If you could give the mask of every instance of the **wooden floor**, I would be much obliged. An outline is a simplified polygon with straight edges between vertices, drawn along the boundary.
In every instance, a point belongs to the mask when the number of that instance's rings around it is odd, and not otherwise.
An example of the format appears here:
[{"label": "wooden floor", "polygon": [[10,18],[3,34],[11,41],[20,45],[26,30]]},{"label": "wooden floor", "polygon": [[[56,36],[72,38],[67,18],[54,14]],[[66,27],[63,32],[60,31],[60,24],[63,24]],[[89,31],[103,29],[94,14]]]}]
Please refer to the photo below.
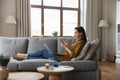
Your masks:
[{"label": "wooden floor", "polygon": [[120,80],[120,64],[117,64],[109,62],[98,62],[98,64],[102,72],[102,80]]}]

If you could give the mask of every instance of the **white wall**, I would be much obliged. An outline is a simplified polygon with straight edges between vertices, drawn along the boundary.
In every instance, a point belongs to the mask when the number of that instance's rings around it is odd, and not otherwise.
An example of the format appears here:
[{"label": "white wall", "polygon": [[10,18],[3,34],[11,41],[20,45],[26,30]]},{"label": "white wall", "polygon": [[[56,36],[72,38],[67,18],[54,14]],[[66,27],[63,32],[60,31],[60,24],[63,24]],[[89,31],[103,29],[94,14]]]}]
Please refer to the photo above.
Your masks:
[{"label": "white wall", "polygon": [[4,23],[5,20],[8,15],[12,15],[16,17],[16,0],[0,0],[0,5],[1,3],[0,7],[1,6],[0,14],[1,18],[0,30],[1,34],[0,32],[1,36],[6,36],[15,37],[16,35],[16,25],[12,24],[8,24]]}]

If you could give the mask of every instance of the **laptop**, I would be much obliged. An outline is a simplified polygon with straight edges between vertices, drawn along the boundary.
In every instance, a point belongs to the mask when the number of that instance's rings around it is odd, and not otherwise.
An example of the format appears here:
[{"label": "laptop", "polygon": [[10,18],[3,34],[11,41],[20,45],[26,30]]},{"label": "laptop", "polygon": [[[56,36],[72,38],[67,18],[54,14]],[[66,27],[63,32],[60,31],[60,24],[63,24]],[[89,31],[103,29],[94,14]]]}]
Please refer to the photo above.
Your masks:
[{"label": "laptop", "polygon": [[56,55],[63,56],[65,54],[57,54],[52,51],[48,46],[47,44],[43,44],[46,50],[47,50]]},{"label": "laptop", "polygon": [[53,50],[49,50],[51,49],[46,45],[48,44],[43,44],[46,50],[47,50],[54,54],[52,51]]}]

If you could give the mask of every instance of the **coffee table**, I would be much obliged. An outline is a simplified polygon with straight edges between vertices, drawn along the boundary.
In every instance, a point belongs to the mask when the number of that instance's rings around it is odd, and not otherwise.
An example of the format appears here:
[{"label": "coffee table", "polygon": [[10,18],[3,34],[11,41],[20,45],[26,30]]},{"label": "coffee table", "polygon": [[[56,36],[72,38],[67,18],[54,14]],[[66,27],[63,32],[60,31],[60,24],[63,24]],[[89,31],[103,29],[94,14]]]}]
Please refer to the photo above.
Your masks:
[{"label": "coffee table", "polygon": [[53,69],[46,68],[44,65],[43,67],[39,67],[38,66],[37,71],[44,74],[48,74],[49,76],[49,80],[61,80],[61,75],[69,72],[74,70],[74,67],[69,66],[65,66],[53,67]]},{"label": "coffee table", "polygon": [[44,75],[40,73],[34,72],[13,72],[9,73],[9,75],[8,80],[40,80],[44,78]]}]

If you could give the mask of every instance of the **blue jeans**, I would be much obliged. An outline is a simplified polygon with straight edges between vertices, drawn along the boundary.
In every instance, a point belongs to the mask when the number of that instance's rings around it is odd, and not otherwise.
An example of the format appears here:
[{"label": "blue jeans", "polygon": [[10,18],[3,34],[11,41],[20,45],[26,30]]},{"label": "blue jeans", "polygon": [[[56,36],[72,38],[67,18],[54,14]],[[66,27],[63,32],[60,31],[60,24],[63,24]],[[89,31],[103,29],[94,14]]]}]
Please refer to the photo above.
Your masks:
[{"label": "blue jeans", "polygon": [[60,61],[58,57],[58,56],[55,55],[49,51],[45,49],[41,49],[30,53],[28,53],[28,55],[27,59],[41,59],[39,58],[47,59],[52,58],[57,61],[59,62]]}]

